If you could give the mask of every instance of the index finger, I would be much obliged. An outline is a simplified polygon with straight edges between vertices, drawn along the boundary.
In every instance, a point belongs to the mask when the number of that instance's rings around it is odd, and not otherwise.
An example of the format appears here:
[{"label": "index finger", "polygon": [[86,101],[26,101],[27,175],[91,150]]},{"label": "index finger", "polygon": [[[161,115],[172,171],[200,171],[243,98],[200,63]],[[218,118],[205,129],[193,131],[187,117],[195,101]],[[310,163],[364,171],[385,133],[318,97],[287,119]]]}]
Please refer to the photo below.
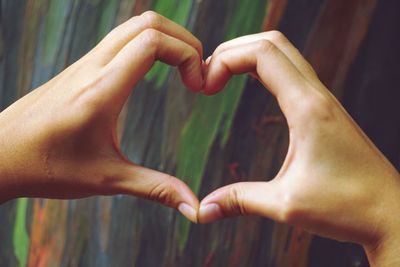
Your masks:
[{"label": "index finger", "polygon": [[286,55],[271,42],[267,40],[259,40],[252,43],[241,45],[226,50],[212,57],[211,61],[209,62],[207,75],[205,85],[203,89],[206,95],[211,95],[221,91],[233,74],[250,73],[255,74],[268,90],[277,97],[283,111],[285,113],[293,99],[298,100],[307,90],[308,86],[308,82]]},{"label": "index finger", "polygon": [[187,87],[196,92],[201,90],[203,82],[201,63],[202,63],[198,53],[193,47],[182,41],[158,31],[151,29],[147,29],[126,45],[112,60],[112,61],[103,68],[103,76],[107,76],[101,101],[104,101],[119,109],[125,102],[131,91],[133,86],[139,81],[152,66],[156,60],[159,60],[173,66],[178,66],[181,74],[181,78]]},{"label": "index finger", "polygon": [[287,57],[308,80],[311,81],[316,80],[317,76],[314,70],[309,63],[301,54],[297,48],[279,31],[274,30],[272,31],[262,32],[260,33],[243,36],[230,40],[218,46],[212,55],[216,55],[231,48],[241,45],[249,44],[258,41],[263,40],[267,40],[271,42],[280,50],[284,53]]},{"label": "index finger", "polygon": [[134,38],[147,29],[153,29],[180,40],[195,48],[202,58],[203,52],[202,43],[190,32],[180,25],[153,11],[147,11],[139,16],[133,17],[124,23],[118,26],[109,33],[96,47],[93,51],[95,53],[101,53],[105,61],[104,64],[108,63],[118,52]]}]

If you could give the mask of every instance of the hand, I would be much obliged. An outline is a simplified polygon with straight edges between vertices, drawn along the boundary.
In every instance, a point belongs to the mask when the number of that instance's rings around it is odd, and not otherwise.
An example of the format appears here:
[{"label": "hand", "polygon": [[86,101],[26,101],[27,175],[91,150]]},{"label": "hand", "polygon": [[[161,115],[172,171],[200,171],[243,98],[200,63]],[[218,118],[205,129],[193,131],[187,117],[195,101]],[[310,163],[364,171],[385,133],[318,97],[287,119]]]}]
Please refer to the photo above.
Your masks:
[{"label": "hand", "polygon": [[315,72],[298,51],[281,33],[273,31],[243,37],[229,41],[219,46],[207,61],[208,69],[204,92],[210,95],[220,91],[233,74],[249,73],[258,78],[276,97],[287,120],[290,134],[290,144],[286,158],[277,176],[269,182],[245,182],[228,185],[213,192],[200,202],[199,221],[203,223],[210,222],[227,216],[253,214],[267,217],[281,222],[300,226],[311,232],[331,238],[359,243],[368,248],[370,258],[374,258],[371,251],[382,250],[382,244],[392,243],[386,239],[397,238],[397,244],[400,243],[399,235],[400,221],[398,217],[400,213],[400,177],[395,169],[370,141],[336,100],[319,80]]},{"label": "hand", "polygon": [[195,92],[201,90],[203,80],[202,75],[202,46],[199,40],[180,26],[153,12],[147,12],[142,15],[131,19],[113,30],[90,52],[53,79],[16,102],[0,114],[0,186],[2,202],[17,197],[78,198],[96,195],[130,194],[158,201],[168,206],[178,209],[191,220],[195,222],[198,205],[198,200],[191,190],[181,181],[175,177],[136,165],[128,160],[121,152],[117,135],[117,122],[119,114],[133,87],[151,68],[156,59],[171,65],[178,66],[184,83]]}]

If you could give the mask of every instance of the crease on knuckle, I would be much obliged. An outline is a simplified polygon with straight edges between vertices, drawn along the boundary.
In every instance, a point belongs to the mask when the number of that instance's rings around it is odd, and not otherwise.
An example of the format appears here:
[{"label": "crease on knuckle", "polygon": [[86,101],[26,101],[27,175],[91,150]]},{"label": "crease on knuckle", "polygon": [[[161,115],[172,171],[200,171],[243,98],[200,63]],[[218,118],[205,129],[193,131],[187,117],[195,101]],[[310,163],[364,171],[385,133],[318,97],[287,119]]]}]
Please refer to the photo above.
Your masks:
[{"label": "crease on knuckle", "polygon": [[191,47],[189,47],[189,48],[186,52],[186,53],[183,58],[184,58],[183,62],[180,64],[183,68],[187,68],[193,66],[193,63],[199,62],[200,60],[199,56],[195,49]]},{"label": "crease on knuckle", "polygon": [[152,47],[158,47],[161,41],[162,37],[162,33],[156,30],[152,29],[145,29],[141,34],[141,36],[144,40],[146,48],[147,46]]},{"label": "crease on knuckle", "polygon": [[235,186],[230,189],[230,196],[228,206],[230,211],[232,215],[245,215],[247,214],[246,207],[245,207],[243,195],[244,193],[240,186]]},{"label": "crease on knuckle", "polygon": [[171,184],[167,182],[165,183],[159,183],[154,186],[149,192],[146,198],[152,201],[156,201],[168,206],[172,207],[174,203],[173,195],[173,191],[175,190]]},{"label": "crease on knuckle", "polygon": [[256,42],[256,50],[264,54],[265,53],[275,53],[276,49],[276,48],[272,41],[264,39],[263,39]]},{"label": "crease on knuckle", "polygon": [[99,175],[100,178],[97,186],[99,195],[113,195],[123,191],[122,187],[121,186],[122,182],[120,178],[117,177],[119,176],[113,175],[103,174],[105,175]]},{"label": "crease on knuckle", "polygon": [[184,50],[182,50],[181,54],[182,58],[186,61],[186,60],[190,60],[199,58],[199,55],[195,47],[188,45],[187,47],[185,44]]},{"label": "crease on knuckle", "polygon": [[230,65],[227,60],[229,57],[229,53],[227,53],[224,51],[214,56],[213,57],[214,64],[221,69],[225,70],[226,71],[231,75],[235,74],[234,73],[230,66]]}]

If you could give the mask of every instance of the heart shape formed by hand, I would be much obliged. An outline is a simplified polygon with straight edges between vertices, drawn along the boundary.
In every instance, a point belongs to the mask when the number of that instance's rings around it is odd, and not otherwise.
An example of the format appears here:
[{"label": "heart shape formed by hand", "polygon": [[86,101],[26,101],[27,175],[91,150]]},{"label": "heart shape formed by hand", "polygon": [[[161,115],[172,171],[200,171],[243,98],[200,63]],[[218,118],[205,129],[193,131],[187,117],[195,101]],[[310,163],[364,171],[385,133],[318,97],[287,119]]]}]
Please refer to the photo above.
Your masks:
[{"label": "heart shape formed by hand", "polygon": [[[330,176],[343,177],[340,168],[336,167],[337,155],[327,154],[325,149],[329,147],[337,151],[337,142],[343,142],[349,136],[354,136],[354,140],[360,139],[347,115],[334,98],[318,79],[317,75],[299,52],[282,34],[272,31],[243,37],[229,41],[219,46],[213,54],[205,63],[205,80],[203,88],[204,95],[217,94],[234,74],[249,73],[255,77],[277,98],[281,109],[286,117],[290,133],[290,142],[285,161],[275,178],[268,182],[241,182],[227,185],[212,192],[201,201],[197,211],[183,203],[178,209],[190,219],[196,213],[196,220],[202,224],[230,216],[252,214],[270,218],[280,222],[295,224],[302,226],[308,230],[336,238],[343,235],[349,241],[348,225],[331,223],[325,215],[325,209],[330,210],[339,217],[344,215],[340,209],[332,210],[337,205],[345,205],[336,199],[347,199],[340,190],[333,190],[331,194],[318,194],[326,188],[338,188],[335,183],[343,183],[344,188],[347,180],[320,180],[328,174],[321,166],[330,166]],[[345,135],[334,134],[334,127],[345,127],[348,131]],[[349,158],[345,146],[340,153],[344,153],[350,162],[352,157],[357,158],[356,153]],[[328,220],[323,228],[314,228],[320,224],[321,220]],[[354,229],[354,237],[360,233],[360,229]],[[309,170],[313,170],[305,178],[303,174]],[[356,240],[352,235],[349,240]],[[323,155],[316,159],[315,155]]]},{"label": "heart shape formed by hand", "polygon": [[[280,32],[272,31],[241,37],[221,44],[206,61],[202,61],[202,46],[199,40],[180,26],[152,12],[147,12],[131,19],[110,32],[93,50],[50,81],[27,95],[2,112],[0,118],[2,147],[0,173],[9,179],[1,180],[4,194],[3,201],[16,197],[78,198],[96,195],[128,194],[151,199],[177,209],[191,221],[205,223],[233,215],[254,214],[301,226],[327,236],[364,244],[373,237],[368,225],[378,225],[379,211],[387,209],[398,196],[396,190],[398,174],[354,123],[338,102],[323,85],[312,68],[295,47]],[[184,182],[167,174],[133,164],[121,153],[117,131],[118,117],[135,84],[149,71],[156,60],[179,67],[183,82],[191,90],[209,95],[217,94],[234,74],[248,73],[258,79],[277,99],[289,127],[290,143],[286,158],[277,176],[269,182],[251,182],[231,184],[218,189],[200,201]],[[377,177],[383,177],[381,183],[394,186],[385,187],[391,194],[376,194]],[[356,207],[363,207],[362,211],[346,209],[349,203]]]},{"label": "heart shape formed by hand", "polygon": [[[300,94],[304,87],[303,75],[306,75],[308,79],[316,79],[316,75],[299,53],[281,33],[273,31],[238,38],[221,44],[214,52],[202,65],[202,69],[204,80],[201,90],[205,95],[213,95],[222,90],[232,75],[248,73],[255,77],[263,84],[277,97],[285,115],[292,115],[294,109],[293,100],[287,99]],[[277,182],[242,183],[229,185],[216,190],[203,199],[199,205],[195,195],[186,184],[174,178],[171,183],[175,184],[165,191],[165,186],[154,190],[152,194],[157,196],[151,198],[176,208],[191,221],[204,223],[228,216],[240,214],[259,214],[280,220],[279,214],[280,210],[277,200],[281,190],[270,188]],[[193,83],[199,79],[187,78],[197,75],[180,66],[181,75],[183,82],[194,91],[200,91]],[[269,192],[270,199],[260,198],[247,198],[241,194],[248,191],[260,194],[264,192]],[[290,148],[287,157],[277,177],[281,176],[289,166],[292,153]],[[261,202],[269,205],[269,209],[260,209]],[[299,68],[306,73],[300,75]],[[292,123],[289,117],[288,124]],[[248,202],[240,200],[245,198]],[[247,190],[241,190],[244,186]],[[170,199],[165,202],[166,197]]]}]

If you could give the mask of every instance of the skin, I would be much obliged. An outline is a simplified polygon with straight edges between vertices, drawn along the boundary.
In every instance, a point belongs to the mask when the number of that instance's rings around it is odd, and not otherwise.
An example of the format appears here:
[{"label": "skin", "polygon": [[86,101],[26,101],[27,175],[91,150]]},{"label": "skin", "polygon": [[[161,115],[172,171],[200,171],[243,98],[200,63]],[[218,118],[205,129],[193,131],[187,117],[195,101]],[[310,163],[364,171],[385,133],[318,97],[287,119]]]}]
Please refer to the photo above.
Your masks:
[{"label": "skin", "polygon": [[197,221],[198,200],[188,186],[175,177],[139,166],[128,160],[121,152],[118,139],[117,128],[118,116],[133,87],[150,69],[156,60],[179,67],[182,79],[186,86],[194,91],[199,91],[203,82],[202,71],[202,46],[199,40],[182,27],[153,12],[146,12],[140,16],[132,18],[112,31],[90,52],[53,79],[16,102],[0,114],[0,173],[2,202],[18,197],[69,198],[79,198],[97,195],[129,194],[156,201],[179,210],[192,221]]},{"label": "skin", "polygon": [[[78,198],[98,195],[129,194],[153,200],[177,209],[192,221],[205,223],[232,216],[254,214],[270,218],[277,221],[300,226],[311,232],[331,238],[358,243],[364,246],[372,266],[396,266],[400,264],[398,257],[400,245],[400,221],[396,216],[400,211],[400,175],[358,127],[339,103],[320,82],[314,71],[297,50],[281,33],[275,31],[242,37],[220,45],[206,63],[202,62],[202,45],[194,36],[180,26],[153,12],[146,12],[140,16],[134,17],[111,32],[90,52],[53,79],[16,102],[0,114],[0,202],[19,197]],[[149,70],[157,59],[179,68],[183,82],[189,89],[211,95],[219,92],[233,74],[248,73],[260,80],[277,98],[289,126],[290,144],[286,159],[278,175],[269,182],[244,182],[229,185],[216,190],[199,203],[192,191],[181,181],[175,177],[139,166],[128,160],[120,151],[117,127],[119,114],[133,87]]]},{"label": "skin", "polygon": [[231,216],[252,214],[270,218],[280,222],[299,226],[313,233],[338,240],[354,242],[364,246],[372,266],[400,266],[400,221],[398,217],[400,210],[400,175],[355,123],[340,104],[319,80],[315,72],[298,51],[280,32],[272,31],[238,38],[220,45],[206,62],[208,70],[204,90],[205,94],[212,95],[222,90],[227,81],[235,74],[248,73],[257,78],[276,98],[287,120],[289,128],[290,143],[285,161],[276,177],[268,182],[241,182],[220,188],[205,197],[201,202],[199,212],[199,222],[204,223]]}]

